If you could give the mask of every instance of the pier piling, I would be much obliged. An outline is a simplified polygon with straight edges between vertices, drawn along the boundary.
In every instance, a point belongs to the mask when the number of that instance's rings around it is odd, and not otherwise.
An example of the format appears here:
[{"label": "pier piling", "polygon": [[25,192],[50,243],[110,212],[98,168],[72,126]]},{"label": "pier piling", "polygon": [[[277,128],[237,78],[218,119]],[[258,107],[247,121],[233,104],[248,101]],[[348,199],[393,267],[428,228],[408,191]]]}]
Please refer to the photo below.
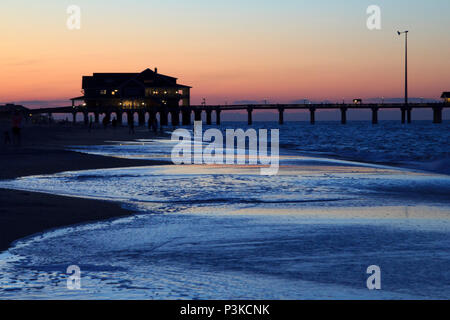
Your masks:
[{"label": "pier piling", "polygon": [[220,109],[216,109],[216,125],[220,125],[221,123],[221,111]]},{"label": "pier piling", "polygon": [[279,124],[282,125],[284,124],[284,109],[282,108],[280,108],[278,109],[279,113]]},{"label": "pier piling", "polygon": [[372,124],[378,124],[378,110],[380,109],[376,108],[372,108]]},{"label": "pier piling", "polygon": [[315,108],[311,108],[309,109],[310,113],[310,122],[312,125],[315,124],[315,113],[316,109]]},{"label": "pier piling", "polygon": [[195,119],[195,121],[202,121],[202,110],[198,110],[198,109],[194,111]]},{"label": "pier piling", "polygon": [[179,110],[174,110],[172,111],[171,112],[171,116],[172,126],[175,127],[179,126],[180,122],[180,114]]},{"label": "pier piling", "polygon": [[187,109],[182,111],[182,125],[187,126],[191,125],[191,114],[192,110],[191,109]]},{"label": "pier piling", "polygon": [[442,106],[438,106],[433,108],[433,123],[437,124],[441,124],[442,122],[442,112],[443,108]]},{"label": "pier piling", "polygon": [[159,115],[160,113],[160,125],[163,126],[167,126],[168,124],[168,114],[166,110],[160,110]]},{"label": "pier piling", "polygon": [[252,108],[248,108],[247,110],[248,116],[248,125],[252,125],[253,121],[252,119],[252,115],[253,109]]},{"label": "pier piling", "polygon": [[127,124],[130,125],[134,120],[134,113],[130,111],[127,111]]},{"label": "pier piling", "polygon": [[206,124],[208,125],[212,125],[212,110],[206,110]]},{"label": "pier piling", "polygon": [[77,112],[73,112],[72,114],[73,118],[73,125],[75,125],[76,124],[76,120]]},{"label": "pier piling", "polygon": [[150,111],[149,114],[149,118],[148,122],[150,126],[152,124],[156,122],[157,122],[156,113],[155,111]]},{"label": "pier piling", "polygon": [[407,123],[410,124],[412,123],[412,117],[411,119],[412,112],[412,108],[408,107],[407,110]]},{"label": "pier piling", "polygon": [[341,124],[346,124],[347,122],[347,108],[343,107],[341,109],[340,107],[341,113]]},{"label": "pier piling", "polygon": [[145,126],[145,112],[142,112],[142,111],[138,113],[138,120],[139,126]]},{"label": "pier piling", "polygon": [[89,117],[88,112],[83,112],[84,122],[85,125],[89,125]]},{"label": "pier piling", "polygon": [[116,111],[116,117],[118,125],[121,126],[123,122],[123,112],[118,111],[117,113]]}]

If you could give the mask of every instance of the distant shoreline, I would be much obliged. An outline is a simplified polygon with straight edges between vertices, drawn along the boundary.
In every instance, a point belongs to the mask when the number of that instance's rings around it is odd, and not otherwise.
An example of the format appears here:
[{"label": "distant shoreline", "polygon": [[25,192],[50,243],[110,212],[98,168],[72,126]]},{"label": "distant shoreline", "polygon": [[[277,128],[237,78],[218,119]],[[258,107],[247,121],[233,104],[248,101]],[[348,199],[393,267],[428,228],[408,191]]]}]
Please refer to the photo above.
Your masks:
[{"label": "distant shoreline", "polygon": [[[0,145],[0,180],[8,180],[31,175],[52,174],[60,172],[112,168],[163,165],[170,164],[164,161],[124,159],[87,154],[65,150],[67,145],[82,145],[103,144],[109,140],[117,140],[122,141],[134,139],[156,138],[147,130],[137,131],[135,135],[128,135],[128,128],[108,129],[98,128],[89,132],[85,127],[25,127],[23,135],[23,146],[19,147]],[[125,216],[132,214],[129,210],[123,209],[119,203],[97,200],[60,196],[34,192],[5,189],[0,189],[0,251],[4,251],[10,248],[11,244],[16,240],[55,228]]]}]

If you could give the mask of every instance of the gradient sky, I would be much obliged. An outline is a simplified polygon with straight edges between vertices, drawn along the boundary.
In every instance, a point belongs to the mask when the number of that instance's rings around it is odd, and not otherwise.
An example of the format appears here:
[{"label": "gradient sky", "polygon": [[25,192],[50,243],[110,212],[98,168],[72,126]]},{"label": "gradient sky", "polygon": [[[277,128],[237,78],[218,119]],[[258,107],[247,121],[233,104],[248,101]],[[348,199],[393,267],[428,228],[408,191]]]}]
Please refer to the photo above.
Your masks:
[{"label": "gradient sky", "polygon": [[[81,76],[97,72],[136,72],[155,67],[162,73],[178,77],[181,83],[193,86],[193,103],[199,103],[204,96],[208,103],[231,103],[237,100],[269,100],[275,102],[286,102],[301,99],[340,101],[344,98],[401,97],[403,93],[403,40],[395,34],[395,30],[410,30],[410,96],[415,97],[438,98],[442,91],[450,91],[450,1],[446,0],[370,0],[316,0],[229,0],[225,1],[205,0],[74,0],[70,1],[54,0],[2,0],[0,6],[0,102],[34,100],[62,100],[81,95]],[[382,31],[369,31],[366,27],[366,8],[374,3],[382,8]],[[82,10],[82,30],[68,31],[66,7],[71,4],[79,5]]]}]

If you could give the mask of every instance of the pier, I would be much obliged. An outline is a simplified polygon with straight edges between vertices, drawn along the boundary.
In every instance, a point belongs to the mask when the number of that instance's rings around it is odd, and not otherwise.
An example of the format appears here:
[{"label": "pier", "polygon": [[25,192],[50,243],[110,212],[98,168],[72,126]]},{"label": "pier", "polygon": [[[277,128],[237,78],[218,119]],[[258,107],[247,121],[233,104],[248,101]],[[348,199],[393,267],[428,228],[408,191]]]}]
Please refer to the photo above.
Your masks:
[{"label": "pier", "polygon": [[295,110],[301,110],[309,112],[311,125],[316,123],[316,112],[327,110],[340,110],[341,124],[346,125],[348,113],[357,110],[371,110],[372,116],[371,122],[375,126],[379,121],[379,110],[392,109],[401,110],[401,122],[407,124],[411,123],[413,110],[424,109],[433,109],[433,122],[437,124],[442,123],[442,115],[444,108],[450,107],[450,92],[442,92],[443,103],[409,103],[406,94],[404,103],[378,103],[364,104],[361,99],[355,99],[350,103],[321,103],[311,104],[306,101],[302,104],[246,104],[224,105],[207,105],[205,99],[201,105],[192,105],[190,101],[190,92],[192,87],[178,83],[177,78],[159,73],[157,68],[153,69],[148,68],[141,72],[135,73],[96,73],[82,78],[82,88],[83,96],[71,98],[71,106],[30,110],[30,116],[34,115],[71,114],[73,123],[77,123],[77,114],[83,114],[83,122],[87,125],[91,122],[100,123],[100,116],[104,115],[107,119],[113,119],[113,115],[119,124],[123,123],[124,114],[126,115],[128,123],[137,116],[138,124],[142,126],[156,123],[159,115],[159,126],[187,126],[192,124],[192,120],[199,121],[206,118],[206,125],[213,125],[213,113],[215,117],[215,124],[220,125],[222,112],[247,112],[248,125],[253,125],[253,112],[260,110],[278,112],[278,124],[283,125],[286,119],[284,111]]},{"label": "pier", "polygon": [[174,107],[142,107],[127,109],[120,107],[102,107],[72,106],[49,108],[34,109],[30,110],[30,114],[34,115],[39,114],[41,115],[64,114],[72,115],[73,124],[77,122],[77,115],[82,114],[84,123],[89,125],[89,119],[92,115],[95,123],[99,123],[100,115],[106,116],[110,118],[114,115],[119,123],[122,123],[124,114],[126,114],[129,122],[137,114],[138,122],[140,126],[146,125],[146,117],[150,123],[159,115],[160,124],[163,126],[169,126],[169,113],[171,120],[171,125],[175,127],[181,125],[192,125],[192,118],[196,121],[202,121],[202,116],[204,112],[206,116],[206,125],[213,125],[213,112],[215,115],[215,125],[221,125],[221,112],[247,111],[248,126],[253,124],[253,113],[255,110],[278,111],[278,124],[283,125],[285,121],[285,111],[290,110],[304,110],[310,113],[310,124],[316,124],[316,112],[326,110],[340,110],[341,122],[344,126],[347,122],[347,116],[349,112],[356,110],[371,110],[372,117],[371,123],[375,125],[379,122],[378,114],[380,110],[391,109],[401,110],[401,123],[408,124],[412,122],[412,115],[414,110],[423,109],[429,109],[433,110],[433,123],[438,124],[442,123],[443,119],[442,115],[444,108],[449,108],[450,104],[445,103],[413,103],[406,105],[401,103],[381,104],[277,104],[221,105],[197,105]]}]

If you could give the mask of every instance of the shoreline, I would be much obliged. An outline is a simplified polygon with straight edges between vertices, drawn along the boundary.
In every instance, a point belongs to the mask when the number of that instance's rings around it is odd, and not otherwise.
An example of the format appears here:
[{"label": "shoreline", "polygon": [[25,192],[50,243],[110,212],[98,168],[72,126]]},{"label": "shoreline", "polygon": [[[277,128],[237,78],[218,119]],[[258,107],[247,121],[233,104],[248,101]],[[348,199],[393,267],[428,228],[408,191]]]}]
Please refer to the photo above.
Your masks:
[{"label": "shoreline", "polygon": [[128,216],[134,213],[130,210],[122,208],[120,203],[115,202],[46,194],[42,193],[5,189],[0,189],[0,201],[2,204],[0,208],[0,252],[7,251],[15,241],[57,228],[66,227],[73,225],[81,224]]},{"label": "shoreline", "polygon": [[[51,127],[25,127],[26,143],[21,147],[8,146],[0,149],[0,181],[35,175],[52,174],[68,171],[75,171],[146,166],[167,165],[172,163],[167,161],[155,160],[127,159],[107,156],[87,154],[75,151],[67,150],[68,146],[99,145],[109,144],[113,141],[127,141],[141,139],[158,138],[144,129],[136,130],[136,135],[129,135],[127,128],[122,127],[115,130],[95,127],[90,133],[85,127],[73,127],[53,126]],[[25,237],[57,228],[133,215],[132,211],[122,208],[121,203],[98,199],[89,199],[24,190],[5,189],[0,187],[0,252],[8,249],[13,242]],[[398,170],[425,171],[421,169],[393,167]],[[446,173],[432,172],[427,173],[448,175]],[[353,161],[348,159],[337,159],[345,161]],[[304,156],[315,156],[310,154]],[[375,163],[366,163],[380,165]]]},{"label": "shoreline", "polygon": [[[87,134],[87,129],[80,127],[29,127],[24,130],[24,144],[20,147],[8,146],[0,148],[0,180],[8,180],[26,176],[49,174],[53,174],[66,171],[74,171],[128,167],[166,165],[170,162],[154,160],[127,159],[87,154],[66,150],[67,145],[82,145],[105,144],[109,140],[127,140],[157,138],[146,130],[137,131],[135,135],[128,135],[128,128],[109,129],[97,128]],[[130,210],[122,208],[121,204],[116,202],[55,195],[43,193],[0,188],[0,252],[8,250],[15,241],[43,232],[57,228],[127,216],[134,214]]]}]

